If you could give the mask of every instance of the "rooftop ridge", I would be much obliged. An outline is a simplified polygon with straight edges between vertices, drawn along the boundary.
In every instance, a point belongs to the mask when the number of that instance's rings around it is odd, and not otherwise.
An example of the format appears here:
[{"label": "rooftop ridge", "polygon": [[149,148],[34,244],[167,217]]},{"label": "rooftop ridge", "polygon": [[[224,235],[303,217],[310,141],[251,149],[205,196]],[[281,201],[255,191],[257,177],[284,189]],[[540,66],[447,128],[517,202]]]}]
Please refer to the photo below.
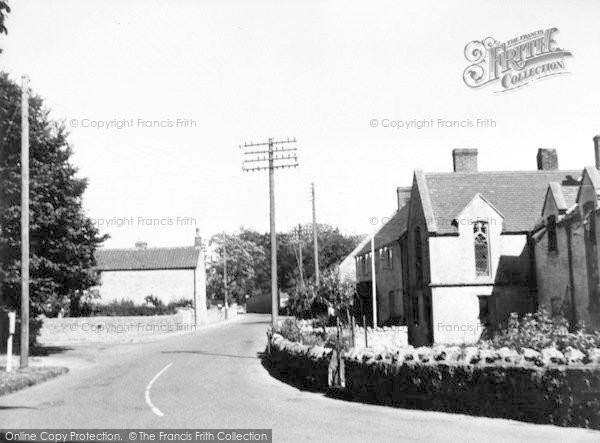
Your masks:
[{"label": "rooftop ridge", "polygon": [[582,174],[582,169],[562,169],[560,170],[513,170],[491,171],[462,172],[454,172],[450,171],[446,172],[423,172],[427,176],[450,176],[467,175],[474,176],[472,175],[503,174],[509,175],[514,174],[540,174],[538,175],[547,174],[554,175],[570,173]]}]

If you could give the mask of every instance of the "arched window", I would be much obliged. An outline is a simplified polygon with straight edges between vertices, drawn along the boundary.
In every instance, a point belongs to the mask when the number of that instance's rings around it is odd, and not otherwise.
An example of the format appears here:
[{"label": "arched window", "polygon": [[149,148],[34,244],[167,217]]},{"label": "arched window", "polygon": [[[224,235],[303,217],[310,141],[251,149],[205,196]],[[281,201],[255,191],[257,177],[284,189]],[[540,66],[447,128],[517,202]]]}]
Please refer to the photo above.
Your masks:
[{"label": "arched window", "polygon": [[476,274],[478,277],[489,276],[490,274],[489,246],[488,233],[488,227],[486,222],[478,221],[473,224],[474,242],[475,262]]}]

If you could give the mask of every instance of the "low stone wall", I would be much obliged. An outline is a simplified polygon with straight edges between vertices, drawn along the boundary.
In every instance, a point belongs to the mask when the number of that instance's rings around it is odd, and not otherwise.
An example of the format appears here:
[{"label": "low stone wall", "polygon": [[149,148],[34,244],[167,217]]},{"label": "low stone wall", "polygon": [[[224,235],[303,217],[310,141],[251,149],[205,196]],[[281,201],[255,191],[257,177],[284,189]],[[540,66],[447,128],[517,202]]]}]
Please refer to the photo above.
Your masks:
[{"label": "low stone wall", "polygon": [[[372,348],[397,349],[408,345],[408,341],[407,326],[392,326],[390,327],[379,327],[375,329],[368,327],[367,330],[367,339],[368,347]],[[355,330],[355,348],[365,348],[365,330],[361,327],[357,327]]]},{"label": "low stone wall", "polygon": [[600,429],[600,367],[594,366],[539,368],[532,364],[528,367],[504,365],[466,365],[447,363],[423,363],[419,362],[398,364],[384,361],[367,363],[345,359],[346,390],[354,399],[399,407],[406,407],[502,418],[538,423]]},{"label": "low stone wall", "polygon": [[[565,363],[556,358],[542,359],[530,352],[519,355],[516,351],[507,353],[503,358],[496,358],[501,354],[497,351],[481,350],[475,356],[472,349],[455,349],[407,348],[393,353],[380,354],[371,349],[352,349],[344,355],[341,386],[347,397],[355,400],[393,406],[511,419],[528,422],[587,428],[600,429],[600,361],[587,362],[571,360]],[[333,350],[317,346],[311,347],[287,340],[278,334],[273,334],[269,343],[270,351],[266,355],[271,373],[286,381],[325,392],[328,388],[328,376]]]},{"label": "low stone wall", "polygon": [[328,386],[329,366],[333,350],[315,345],[311,347],[287,340],[278,334],[274,334],[270,341],[269,350],[266,354],[266,360],[271,373],[276,377],[295,385],[310,389],[325,390]]},{"label": "low stone wall", "polygon": [[[135,316],[119,317],[115,316],[93,317],[79,317],[47,318],[43,319],[37,342],[42,345],[62,345],[88,343],[121,343],[134,341],[140,338],[190,332],[194,331],[199,327],[218,322],[224,321],[224,311],[220,309],[208,309],[206,320],[199,325],[195,325],[194,309],[183,308],[173,315],[149,316]],[[237,317],[237,306],[233,305],[228,312],[228,320]]]}]

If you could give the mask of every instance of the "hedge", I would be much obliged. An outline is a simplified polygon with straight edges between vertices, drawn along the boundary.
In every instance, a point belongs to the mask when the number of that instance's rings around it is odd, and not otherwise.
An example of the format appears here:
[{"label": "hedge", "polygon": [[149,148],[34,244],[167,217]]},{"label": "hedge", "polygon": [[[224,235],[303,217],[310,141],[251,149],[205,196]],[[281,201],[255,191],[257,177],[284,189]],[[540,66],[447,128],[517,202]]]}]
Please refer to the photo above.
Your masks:
[{"label": "hedge", "polygon": [[600,371],[597,365],[538,367],[534,365],[515,366],[510,364],[474,365],[446,362],[408,362],[396,363],[388,361],[380,361],[367,363],[357,360],[345,359],[346,387],[352,397],[364,401],[401,407],[414,407],[449,412],[511,419],[529,422],[600,429]]},{"label": "hedge", "polygon": [[[345,389],[347,396],[356,400],[386,405],[501,418],[544,424],[600,429],[600,363],[576,363],[564,364],[531,356],[515,359],[509,354],[498,361],[496,352],[480,350],[480,355],[464,360],[449,359],[451,347],[442,352],[429,348],[429,356],[420,348],[406,351],[403,355],[382,353],[366,350],[350,352],[344,357],[345,371]],[[333,350],[317,346],[311,347],[287,340],[278,334],[273,334],[270,343],[270,353],[266,356],[274,374],[291,383],[325,392],[328,388],[328,370]]]},{"label": "hedge", "polygon": [[278,334],[274,334],[270,342],[270,352],[266,354],[266,359],[273,375],[290,383],[305,388],[320,390],[325,390],[328,386],[328,370],[332,353],[331,349],[318,346],[307,346],[296,342],[292,342],[284,338]]}]

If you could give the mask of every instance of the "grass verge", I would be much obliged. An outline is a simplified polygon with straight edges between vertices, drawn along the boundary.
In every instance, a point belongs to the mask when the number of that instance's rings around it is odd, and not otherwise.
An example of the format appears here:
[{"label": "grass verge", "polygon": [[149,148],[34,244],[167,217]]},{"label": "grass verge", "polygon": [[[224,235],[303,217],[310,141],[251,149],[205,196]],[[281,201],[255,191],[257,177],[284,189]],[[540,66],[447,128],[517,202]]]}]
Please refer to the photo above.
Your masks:
[{"label": "grass verge", "polygon": [[64,367],[30,367],[23,369],[15,369],[11,372],[7,374],[5,366],[0,366],[0,396],[6,395],[12,392],[31,386],[35,385],[68,372],[68,368]]}]

